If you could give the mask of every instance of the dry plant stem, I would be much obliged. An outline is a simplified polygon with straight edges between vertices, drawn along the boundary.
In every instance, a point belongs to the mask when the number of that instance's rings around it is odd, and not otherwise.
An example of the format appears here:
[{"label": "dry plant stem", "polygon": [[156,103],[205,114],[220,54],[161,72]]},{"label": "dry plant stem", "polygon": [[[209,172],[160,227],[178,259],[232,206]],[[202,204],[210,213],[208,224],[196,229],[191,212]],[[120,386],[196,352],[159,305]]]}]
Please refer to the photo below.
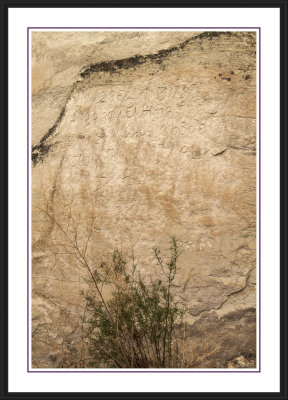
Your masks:
[{"label": "dry plant stem", "polygon": [[[129,329],[129,327],[126,322],[126,326],[127,332],[122,332],[122,330],[120,330],[120,335],[124,337],[123,343],[119,342],[121,343],[118,342],[118,345],[123,347],[125,342],[125,337],[125,333],[127,333],[130,346],[132,353],[136,352],[135,351],[134,348],[133,335],[131,336]],[[120,306],[121,306],[118,301],[117,303],[116,322],[116,333],[117,337],[119,333],[119,314]],[[115,277],[117,295],[119,300],[120,291],[119,276],[118,278],[117,273]],[[139,348],[139,344],[136,340],[137,347],[138,345],[138,350],[139,350],[141,355],[142,355],[141,350],[140,346]],[[124,349],[124,354],[128,354],[129,350]]]},{"label": "dry plant stem", "polygon": [[[85,257],[81,252],[78,246],[76,238],[75,241],[75,245],[69,236],[61,226],[49,212],[38,207],[40,211],[45,213],[55,224],[65,236],[69,243],[72,247],[79,255],[79,258],[75,253],[75,256],[80,263],[84,266],[85,266],[89,273],[94,283],[94,285],[101,300],[110,318],[112,319],[112,317],[104,299],[96,281],[92,271]],[[75,232],[75,237],[77,237],[76,233]]]},{"label": "dry plant stem", "polygon": [[[57,218],[52,210],[36,207],[40,212],[47,217],[62,234],[67,244],[67,248],[60,242],[59,246],[63,249],[62,253],[67,253],[67,249],[72,248],[68,253],[73,255],[78,262],[87,270],[98,298],[100,308],[97,312],[100,317],[99,323],[101,324],[101,317],[108,328],[105,332],[109,335],[104,338],[103,346],[99,341],[97,315],[95,321],[87,335],[88,342],[93,342],[95,346],[92,355],[100,357],[98,361],[94,356],[95,363],[101,361],[101,352],[104,356],[102,362],[110,361],[120,368],[169,368],[173,364],[172,339],[175,318],[176,303],[172,304],[171,287],[177,268],[176,264],[178,256],[176,239],[172,237],[170,250],[171,254],[170,262],[164,264],[158,249],[154,248],[154,255],[166,279],[165,285],[160,281],[152,285],[150,290],[143,281],[141,275],[135,281],[134,274],[136,267],[133,248],[132,252],[132,274],[127,273],[125,269],[126,262],[122,257],[121,253],[116,253],[111,264],[102,263],[104,267],[100,271],[93,270],[87,258],[87,250],[92,234],[95,219],[94,215],[89,220],[87,236],[83,244],[82,233],[78,236],[77,225],[70,209],[68,216],[66,230]],[[103,293],[104,285],[109,285],[112,289],[112,303],[104,298]],[[81,364],[85,363],[82,345],[80,357],[77,362]],[[122,306],[127,303],[127,310]],[[109,350],[109,339],[112,346]],[[82,340],[83,338],[83,322],[82,324]],[[109,334],[109,324],[112,329]],[[92,309],[93,311],[93,296],[92,299]],[[71,363],[75,363],[73,357]]]},{"label": "dry plant stem", "polygon": [[[39,210],[47,215],[63,234],[64,234],[70,245],[77,252],[79,256],[77,256],[74,252],[74,254],[76,258],[88,271],[92,279],[97,292],[102,302],[111,321],[113,321],[113,318],[111,314],[104,298],[100,290],[96,281],[93,273],[85,257],[81,252],[78,246],[77,241],[77,233],[75,233],[75,245],[69,236],[68,234],[56,220],[48,211],[38,207]],[[124,354],[126,354],[125,348],[124,350]],[[121,343],[121,348],[123,345],[123,343]]]}]

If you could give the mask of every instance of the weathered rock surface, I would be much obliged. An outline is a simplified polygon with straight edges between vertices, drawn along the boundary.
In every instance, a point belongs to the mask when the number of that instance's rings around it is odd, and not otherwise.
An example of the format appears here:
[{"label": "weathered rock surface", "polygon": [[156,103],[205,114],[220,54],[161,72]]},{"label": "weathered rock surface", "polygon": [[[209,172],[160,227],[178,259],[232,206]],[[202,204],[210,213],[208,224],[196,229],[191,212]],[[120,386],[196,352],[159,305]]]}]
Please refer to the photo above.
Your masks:
[{"label": "weathered rock surface", "polygon": [[87,32],[56,32],[50,31],[42,32],[38,31],[32,33],[32,105],[33,109],[32,116],[32,145],[36,144],[54,124],[66,102],[76,79],[82,69],[94,62],[122,59],[139,54],[145,54],[169,48],[182,42],[194,35],[198,36],[199,32],[161,32],[115,32],[111,31]]},{"label": "weathered rock surface", "polygon": [[95,265],[118,246],[130,255],[132,244],[140,269],[148,279],[158,274],[150,249],[156,244],[162,249],[167,248],[169,235],[175,234],[182,244],[181,269],[174,289],[175,295],[188,301],[188,322],[196,339],[200,325],[203,333],[217,332],[219,351],[194,365],[198,367],[255,366],[256,331],[255,318],[256,252],[256,34],[249,32],[123,32],[55,33],[33,32],[32,50],[33,84],[32,195],[33,353],[33,366],[38,367],[55,367],[64,338],[78,342],[80,329],[77,317],[83,308],[80,292],[84,287],[85,270],[75,255],[75,243]]}]

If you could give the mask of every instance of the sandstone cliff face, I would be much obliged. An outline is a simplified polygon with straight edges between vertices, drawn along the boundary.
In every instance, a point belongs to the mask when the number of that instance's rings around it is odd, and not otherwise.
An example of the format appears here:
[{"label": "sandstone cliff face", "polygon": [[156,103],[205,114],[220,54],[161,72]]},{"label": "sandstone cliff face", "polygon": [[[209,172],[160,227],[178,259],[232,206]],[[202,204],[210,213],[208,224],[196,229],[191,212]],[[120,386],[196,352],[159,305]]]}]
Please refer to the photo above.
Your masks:
[{"label": "sandstone cliff face", "polygon": [[81,332],[81,324],[78,317],[83,307],[80,291],[85,288],[85,270],[77,258],[70,240],[80,248],[95,265],[117,247],[130,255],[132,245],[139,268],[149,281],[158,275],[150,249],[156,244],[162,249],[167,248],[169,235],[175,234],[184,248],[180,260],[181,269],[174,289],[175,295],[187,301],[189,331],[194,345],[205,337],[210,339],[214,349],[205,359],[195,362],[195,367],[255,367],[256,330],[255,319],[256,297],[256,40],[255,33],[245,32],[34,32],[32,42],[33,91],[32,96],[32,295],[33,367],[56,367],[66,339],[77,346]]}]

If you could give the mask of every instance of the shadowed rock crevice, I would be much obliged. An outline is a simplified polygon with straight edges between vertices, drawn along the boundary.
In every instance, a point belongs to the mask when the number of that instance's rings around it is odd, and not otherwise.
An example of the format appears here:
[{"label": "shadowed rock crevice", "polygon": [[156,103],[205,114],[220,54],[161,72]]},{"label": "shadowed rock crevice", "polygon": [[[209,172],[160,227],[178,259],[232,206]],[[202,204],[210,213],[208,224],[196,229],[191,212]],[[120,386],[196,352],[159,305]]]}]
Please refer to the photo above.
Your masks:
[{"label": "shadowed rock crevice", "polygon": [[192,325],[187,325],[186,335],[188,343],[190,339],[190,347],[195,351],[190,356],[193,361],[193,368],[256,368],[256,336],[254,335],[256,320],[256,309],[252,307],[242,310],[231,312],[219,319],[215,313],[208,313]]}]

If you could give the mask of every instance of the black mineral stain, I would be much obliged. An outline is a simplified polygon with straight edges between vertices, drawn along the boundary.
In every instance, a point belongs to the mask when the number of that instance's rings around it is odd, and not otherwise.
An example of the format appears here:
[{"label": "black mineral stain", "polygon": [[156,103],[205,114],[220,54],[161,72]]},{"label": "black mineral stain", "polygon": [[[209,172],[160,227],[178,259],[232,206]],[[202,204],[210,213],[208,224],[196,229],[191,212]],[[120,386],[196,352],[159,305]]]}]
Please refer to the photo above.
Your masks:
[{"label": "black mineral stain", "polygon": [[194,36],[186,40],[178,46],[174,46],[167,49],[163,49],[154,54],[140,55],[135,55],[135,56],[119,60],[113,60],[100,62],[98,63],[92,64],[79,74],[83,78],[90,76],[94,72],[107,72],[114,73],[120,70],[134,69],[136,66],[140,66],[148,61],[156,63],[161,64],[167,56],[171,54],[176,53],[183,49],[185,46],[194,41],[198,41],[204,39],[212,40],[214,38],[219,37],[225,35],[229,37],[232,36],[232,32],[204,32],[199,35]]},{"label": "black mineral stain", "polygon": [[32,158],[33,166],[35,166],[39,161],[43,162],[44,158],[48,155],[51,150],[50,149],[58,143],[58,142],[51,144],[46,144],[42,142],[42,144],[40,141],[40,144],[34,145],[32,148]]},{"label": "black mineral stain", "polygon": [[[105,61],[97,63],[94,63],[82,70],[79,74],[81,78],[88,78],[95,72],[119,73],[121,73],[121,70],[135,69],[145,63],[150,62],[158,64],[162,64],[162,63],[168,55],[179,52],[185,48],[190,43],[200,41],[200,44],[203,39],[210,40],[220,37],[230,37],[236,34],[228,31],[221,32],[217,31],[218,32],[204,32],[196,36],[189,38],[178,46],[174,46],[170,48],[160,50],[154,54],[140,55],[136,55],[132,57],[116,60]],[[55,123],[41,139],[39,143],[32,147],[32,159],[34,167],[39,161],[43,162],[43,160],[48,154],[50,150],[56,143],[44,145],[48,138],[52,136],[58,126],[65,115],[67,103],[71,98],[72,93],[79,83],[78,79],[73,85],[65,105]],[[232,78],[221,78],[230,81]],[[222,74],[218,75],[222,77]],[[220,63],[218,66],[221,67]]]}]

